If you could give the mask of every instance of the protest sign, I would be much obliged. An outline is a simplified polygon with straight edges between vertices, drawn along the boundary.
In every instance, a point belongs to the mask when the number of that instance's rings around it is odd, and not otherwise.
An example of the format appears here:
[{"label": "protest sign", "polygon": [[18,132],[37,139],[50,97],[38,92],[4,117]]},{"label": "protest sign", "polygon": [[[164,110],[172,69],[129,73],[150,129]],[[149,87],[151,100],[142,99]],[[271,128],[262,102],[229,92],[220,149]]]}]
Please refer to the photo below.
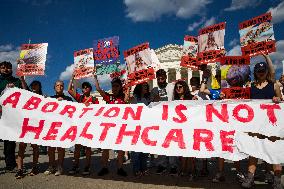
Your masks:
[{"label": "protest sign", "polygon": [[17,74],[18,76],[37,75],[44,75],[46,58],[47,52],[48,43],[42,43],[38,44],[24,44],[21,46],[20,57],[18,61]]},{"label": "protest sign", "polygon": [[[93,104],[88,107],[81,103],[65,101],[58,101],[52,98],[47,98],[22,89],[10,88],[0,98],[0,102],[3,112],[0,122],[0,139],[56,147],[67,148],[77,144],[95,148],[142,152],[162,155],[204,158],[219,157],[236,161],[253,155],[270,163],[284,163],[284,150],[283,146],[284,128],[284,121],[283,116],[284,104],[275,104],[268,100],[236,100],[214,101],[175,101],[152,104],[148,107],[143,104]],[[256,152],[250,145],[243,145],[250,141],[261,150]],[[255,133],[263,135],[264,139],[250,136],[246,133]],[[274,142],[267,139],[273,135],[278,139]]]},{"label": "protest sign", "polygon": [[249,99],[250,97],[250,87],[246,87],[250,81],[250,57],[248,56],[227,56],[221,58],[221,87],[226,99]]},{"label": "protest sign", "polygon": [[74,59],[75,67],[74,71],[75,75],[74,79],[80,79],[90,77],[93,75],[94,67],[93,49],[92,48],[88,48],[90,49],[86,49],[77,51],[74,52]]},{"label": "protest sign", "polygon": [[124,56],[126,61],[128,72],[127,78],[128,82],[128,85],[132,86],[143,82],[147,82],[147,81],[155,78],[155,71],[153,66],[152,68],[152,57],[150,56],[153,56],[149,47],[149,43],[144,43],[139,45],[128,50],[124,51]]},{"label": "protest sign", "polygon": [[119,46],[119,38],[118,36],[114,36],[112,37],[105,38],[103,39],[95,40],[94,43],[94,57],[96,69],[96,74],[99,75],[98,80],[101,84],[102,82],[104,87],[105,85],[105,90],[110,90],[111,87],[110,84],[113,78],[119,78],[123,80],[124,82],[124,78],[126,73],[126,66],[124,62],[121,63],[119,59],[120,55]]},{"label": "protest sign", "polygon": [[256,56],[263,53],[267,53],[276,52],[276,48],[273,28],[273,24],[271,23],[272,19],[272,16],[270,12],[259,16],[243,22],[239,24],[239,27],[240,39],[242,55]]},{"label": "protest sign", "polygon": [[189,68],[190,69],[195,71],[198,70],[197,54],[198,52],[198,41],[197,37],[191,36],[186,35],[184,38],[183,54],[181,59],[181,63],[180,66]]},{"label": "protest sign", "polygon": [[199,47],[198,56],[198,62],[204,64],[218,62],[225,54],[224,40],[226,23],[224,22],[222,23],[221,23],[206,27],[199,30],[198,41],[198,49]]}]

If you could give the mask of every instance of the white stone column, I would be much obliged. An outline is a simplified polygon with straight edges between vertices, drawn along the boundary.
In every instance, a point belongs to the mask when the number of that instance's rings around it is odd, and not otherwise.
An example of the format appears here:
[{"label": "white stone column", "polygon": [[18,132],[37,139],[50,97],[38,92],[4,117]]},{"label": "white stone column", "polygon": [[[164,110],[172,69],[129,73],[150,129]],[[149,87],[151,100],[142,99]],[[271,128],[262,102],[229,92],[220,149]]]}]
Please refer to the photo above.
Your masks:
[{"label": "white stone column", "polygon": [[199,70],[200,81],[200,85],[202,81],[203,71]]},{"label": "white stone column", "polygon": [[162,68],[165,70],[167,77],[167,83],[169,80],[169,69],[167,68]]},{"label": "white stone column", "polygon": [[177,68],[175,69],[176,71],[176,80],[182,79],[181,78],[181,68]]},{"label": "white stone column", "polygon": [[191,69],[187,69],[188,71],[188,83],[190,86],[190,80],[192,77],[192,70]]},{"label": "white stone column", "polygon": [[158,86],[157,83],[157,79],[153,79],[152,81],[153,85],[153,88]]}]

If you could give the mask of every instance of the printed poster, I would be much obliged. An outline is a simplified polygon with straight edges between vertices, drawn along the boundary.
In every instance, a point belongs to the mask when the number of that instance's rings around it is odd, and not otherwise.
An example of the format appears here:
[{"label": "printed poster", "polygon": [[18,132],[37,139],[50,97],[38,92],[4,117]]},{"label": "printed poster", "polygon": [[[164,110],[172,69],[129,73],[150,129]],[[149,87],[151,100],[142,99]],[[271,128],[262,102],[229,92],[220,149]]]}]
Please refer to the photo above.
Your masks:
[{"label": "printed poster", "polygon": [[93,75],[94,67],[93,49],[94,48],[90,48],[86,49],[77,51],[74,52],[74,59],[75,67],[74,71],[75,75],[74,79],[80,79],[90,77]]},{"label": "printed poster", "polygon": [[250,99],[250,89],[251,88],[247,87],[250,81],[250,57],[248,56],[227,56],[221,58],[221,87],[226,99]]},{"label": "printed poster", "polygon": [[198,52],[198,38],[193,36],[188,36],[187,34],[184,38],[183,54],[181,59],[181,63],[180,66],[188,68],[195,71],[198,70],[197,54]]},{"label": "printed poster", "polygon": [[44,75],[46,58],[47,52],[48,43],[42,43],[38,44],[24,44],[21,46],[20,57],[18,61],[17,74],[19,76],[38,75]]},{"label": "printed poster", "polygon": [[216,24],[202,29],[199,31],[198,40],[198,45],[199,49],[198,56],[198,62],[202,64],[206,64],[210,63],[219,62],[221,57],[225,56],[225,53],[224,40],[226,23],[224,22],[222,23]]},{"label": "printed poster", "polygon": [[127,75],[128,83],[131,86],[136,85],[143,82],[146,82],[155,78],[155,71],[153,67],[152,66],[152,56],[153,56],[149,47],[149,43],[144,43],[139,45],[128,50],[124,51],[124,56],[126,61],[128,72],[128,77]]},{"label": "printed poster", "polygon": [[275,43],[276,43],[274,36],[273,25],[271,22],[272,20],[272,16],[270,12],[259,16],[243,22],[239,24],[239,27],[240,39],[242,55],[246,55],[251,56],[251,57],[256,56],[262,53],[267,53],[276,52],[276,47]]}]

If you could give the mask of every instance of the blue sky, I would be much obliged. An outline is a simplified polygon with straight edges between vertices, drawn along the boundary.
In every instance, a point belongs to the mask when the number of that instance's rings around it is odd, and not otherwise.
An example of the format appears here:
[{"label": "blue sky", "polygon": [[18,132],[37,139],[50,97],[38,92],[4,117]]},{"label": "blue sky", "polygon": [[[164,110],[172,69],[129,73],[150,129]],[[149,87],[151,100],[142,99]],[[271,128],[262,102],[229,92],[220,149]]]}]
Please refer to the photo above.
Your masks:
[{"label": "blue sky", "polygon": [[[282,66],[281,62],[284,58],[284,0],[278,0],[183,0],[105,0],[103,1],[94,0],[0,0],[0,61],[5,60],[9,60],[15,62],[19,55],[19,46],[31,39],[31,43],[40,43],[45,42],[49,43],[46,76],[33,78],[29,77],[28,81],[35,79],[40,80],[43,84],[44,94],[53,95],[53,85],[56,80],[60,78],[66,80],[66,89],[71,73],[71,68],[70,66],[73,62],[73,51],[93,47],[93,40],[118,35],[120,38],[120,48],[121,52],[134,46],[147,41],[150,42],[151,48],[155,49],[170,43],[182,45],[184,35],[197,35],[199,29],[205,26],[225,21],[227,22],[225,41],[225,47],[229,55],[236,55],[240,54],[239,43],[238,23],[259,15],[271,10],[273,15],[274,28],[278,51],[271,56],[277,68],[277,77],[282,73]],[[123,61],[122,55],[120,60]]]}]

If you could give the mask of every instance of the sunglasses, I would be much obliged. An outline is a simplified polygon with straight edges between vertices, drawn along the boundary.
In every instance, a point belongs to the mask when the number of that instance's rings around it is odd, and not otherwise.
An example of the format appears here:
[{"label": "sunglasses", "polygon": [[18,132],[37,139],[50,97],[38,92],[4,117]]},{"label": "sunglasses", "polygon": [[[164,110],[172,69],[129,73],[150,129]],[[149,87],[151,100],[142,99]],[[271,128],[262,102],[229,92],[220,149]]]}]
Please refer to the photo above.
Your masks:
[{"label": "sunglasses", "polygon": [[176,89],[182,89],[184,87],[182,85],[178,85],[177,84]]}]

